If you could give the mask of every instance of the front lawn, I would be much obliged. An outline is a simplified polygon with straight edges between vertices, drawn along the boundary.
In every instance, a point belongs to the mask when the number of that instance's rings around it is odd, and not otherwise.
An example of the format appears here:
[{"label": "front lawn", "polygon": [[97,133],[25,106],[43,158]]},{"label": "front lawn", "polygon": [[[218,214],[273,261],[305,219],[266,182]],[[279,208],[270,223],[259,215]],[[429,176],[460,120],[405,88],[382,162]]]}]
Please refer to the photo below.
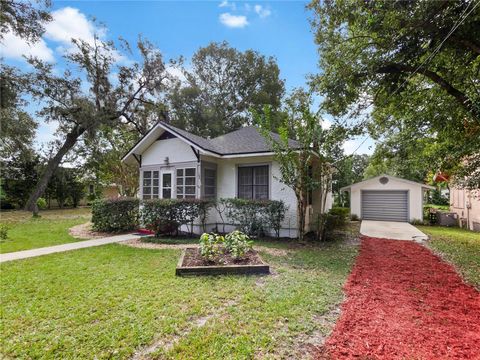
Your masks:
[{"label": "front lawn", "polygon": [[2,212],[0,215],[0,223],[8,226],[8,239],[0,242],[0,253],[5,253],[36,248],[57,245],[65,243],[78,241],[67,232],[70,227],[84,223],[90,220],[91,216],[89,208],[80,208],[78,209],[52,210],[41,211],[41,218],[32,218],[31,213],[23,211],[16,211]]},{"label": "front lawn", "polygon": [[480,289],[480,233],[454,227],[430,226],[417,226],[420,230],[429,235],[431,239],[429,245],[434,251],[439,253],[447,260],[453,263],[462,274],[466,281]]},{"label": "front lawn", "polygon": [[337,304],[343,299],[342,286],[349,272],[356,253],[356,247],[337,242],[324,245],[299,245],[294,242],[280,244],[273,242],[259,248],[262,256],[272,267],[275,274],[267,276],[175,277],[174,272],[181,251],[174,249],[152,250],[134,248],[116,244],[1,264],[0,290],[2,295],[1,302],[0,347],[5,357],[18,358],[107,358],[124,359],[138,352],[147,357],[166,358],[199,359],[199,354],[208,359],[299,358],[307,351],[306,342],[317,342],[330,331]]}]

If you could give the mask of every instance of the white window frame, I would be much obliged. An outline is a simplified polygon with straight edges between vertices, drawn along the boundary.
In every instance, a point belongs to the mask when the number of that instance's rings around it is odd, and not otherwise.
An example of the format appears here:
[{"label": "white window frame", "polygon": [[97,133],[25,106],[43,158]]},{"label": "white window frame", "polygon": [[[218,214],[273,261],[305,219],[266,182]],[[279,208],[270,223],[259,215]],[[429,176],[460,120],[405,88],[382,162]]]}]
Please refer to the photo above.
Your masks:
[{"label": "white window frame", "polygon": [[[180,199],[197,198],[197,194],[198,190],[197,191],[198,175],[198,168],[194,166],[186,166],[184,167],[177,167],[175,170],[175,198],[180,198],[177,196],[181,196]],[[183,170],[183,176],[180,177],[183,178],[183,182],[182,186],[177,184],[177,179],[179,178],[178,174],[178,170]],[[195,190],[194,194],[186,194],[185,191],[186,186],[193,186]],[[186,179],[188,178],[193,178],[194,180],[194,185],[186,185]],[[192,175],[186,176],[186,170],[189,169],[193,169],[195,173],[192,177]],[[182,188],[182,192],[180,195],[177,191],[177,187],[181,187]]]},{"label": "white window frame", "polygon": [[175,185],[176,181],[173,170],[161,170],[160,173],[160,180],[159,197],[164,200],[163,194],[164,186],[163,179],[163,175],[166,174],[170,174],[171,177],[170,184],[171,195],[170,199],[174,199],[176,198]]}]

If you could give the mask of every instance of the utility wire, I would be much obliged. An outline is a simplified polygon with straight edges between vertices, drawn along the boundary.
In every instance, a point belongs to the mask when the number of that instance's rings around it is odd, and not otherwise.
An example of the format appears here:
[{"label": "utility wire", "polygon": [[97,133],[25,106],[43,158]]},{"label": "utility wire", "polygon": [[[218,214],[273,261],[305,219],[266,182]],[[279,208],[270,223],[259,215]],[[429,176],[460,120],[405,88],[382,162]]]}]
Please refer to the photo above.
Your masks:
[{"label": "utility wire", "polygon": [[[452,28],[441,42],[427,58],[413,71],[393,93],[388,96],[390,97],[395,94],[418,72],[420,68],[432,59],[438,53],[445,42],[453,33],[465,20],[475,9],[480,3],[480,0],[479,0],[469,12],[465,15],[466,12],[470,6],[471,3],[469,3],[460,16],[460,18],[457,22]],[[350,154],[338,160],[333,163],[334,164],[345,159],[354,155],[359,149],[370,137],[368,134],[356,149]],[[373,105],[373,101],[364,109],[365,110]]]}]

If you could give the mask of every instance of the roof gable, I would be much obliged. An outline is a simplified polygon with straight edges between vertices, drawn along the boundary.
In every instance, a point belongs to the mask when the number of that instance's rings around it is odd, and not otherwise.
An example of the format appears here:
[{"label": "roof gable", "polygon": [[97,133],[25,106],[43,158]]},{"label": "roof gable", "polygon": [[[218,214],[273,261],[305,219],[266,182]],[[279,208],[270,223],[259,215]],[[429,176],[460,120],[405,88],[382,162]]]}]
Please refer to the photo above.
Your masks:
[{"label": "roof gable", "polygon": [[421,183],[416,182],[409,180],[393,176],[385,174],[381,174],[381,175],[361,181],[344,187],[339,190],[341,191],[345,191],[353,187],[358,187],[364,184],[376,181],[383,177],[393,180],[423,187],[424,188],[431,189],[435,189],[435,187]]},{"label": "roof gable", "polygon": [[[163,122],[158,122],[146,135],[135,144],[132,148],[121,160],[125,162],[132,162],[132,158],[136,158],[144,152],[154,141],[177,137],[198,150],[200,150],[206,154],[218,157],[243,155],[244,154],[262,154],[272,153],[272,150],[266,139],[262,136],[257,128],[253,126],[244,127],[235,131],[217,137],[212,139],[206,139]],[[289,139],[289,145],[293,148],[300,148],[300,144],[297,141]],[[271,132],[272,136],[277,142],[280,138],[278,134]]]}]

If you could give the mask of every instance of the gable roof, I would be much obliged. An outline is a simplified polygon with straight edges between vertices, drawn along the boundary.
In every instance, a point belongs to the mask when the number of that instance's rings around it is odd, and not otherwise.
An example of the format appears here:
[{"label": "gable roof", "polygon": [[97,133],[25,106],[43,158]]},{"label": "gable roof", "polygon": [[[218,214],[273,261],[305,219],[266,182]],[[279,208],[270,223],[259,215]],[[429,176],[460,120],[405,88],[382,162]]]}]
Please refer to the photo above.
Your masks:
[{"label": "gable roof", "polygon": [[[123,163],[136,155],[141,155],[151,144],[157,140],[160,135],[167,131],[181,139],[191,146],[204,153],[216,157],[233,157],[241,155],[256,154],[268,154],[272,153],[272,149],[266,140],[260,133],[258,128],[254,126],[244,127],[232,132],[217,137],[212,139],[207,139],[194,134],[161,121],[159,121],[144,137],[140,139],[122,159]],[[288,142],[291,148],[298,149],[301,147],[299,142],[291,139]],[[278,134],[271,132],[273,139],[279,142],[280,138]]]},{"label": "gable roof", "polygon": [[352,187],[355,187],[367,182],[371,182],[371,181],[379,179],[382,177],[384,177],[402,182],[414,185],[420,186],[423,188],[430,189],[432,190],[436,188],[433,186],[428,185],[401,178],[392,176],[391,175],[381,174],[381,175],[361,181],[341,188],[340,191],[346,191]]}]

